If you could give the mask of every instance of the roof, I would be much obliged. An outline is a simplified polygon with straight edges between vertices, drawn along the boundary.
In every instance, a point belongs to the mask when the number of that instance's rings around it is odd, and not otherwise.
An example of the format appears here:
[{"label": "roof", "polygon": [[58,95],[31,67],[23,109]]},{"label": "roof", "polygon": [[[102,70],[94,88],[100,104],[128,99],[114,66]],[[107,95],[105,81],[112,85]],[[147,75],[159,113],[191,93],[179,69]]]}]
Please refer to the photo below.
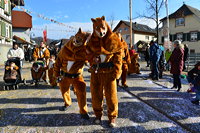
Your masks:
[{"label": "roof", "polygon": [[[184,4],[178,9],[178,10],[173,13],[169,15],[169,18],[176,18],[182,16],[184,16],[193,15],[193,14],[199,17],[200,17],[200,10],[197,9],[188,5]],[[160,20],[160,21],[164,21],[167,17],[165,17]]]},{"label": "roof", "polygon": [[[156,31],[148,26],[146,25],[141,24],[134,22],[133,24],[132,22],[132,27],[133,31],[142,32],[153,34],[156,34]],[[130,27],[130,22],[121,20],[114,29],[113,31],[116,31],[122,23],[123,23],[129,27]]]},{"label": "roof", "polygon": [[32,16],[31,16],[27,13],[26,12],[13,10],[12,13],[12,23],[14,28],[32,28]]},{"label": "roof", "polygon": [[17,43],[22,44],[32,44],[32,43],[27,41],[22,38],[21,38],[18,36],[14,35],[13,37],[14,41],[15,39]]}]

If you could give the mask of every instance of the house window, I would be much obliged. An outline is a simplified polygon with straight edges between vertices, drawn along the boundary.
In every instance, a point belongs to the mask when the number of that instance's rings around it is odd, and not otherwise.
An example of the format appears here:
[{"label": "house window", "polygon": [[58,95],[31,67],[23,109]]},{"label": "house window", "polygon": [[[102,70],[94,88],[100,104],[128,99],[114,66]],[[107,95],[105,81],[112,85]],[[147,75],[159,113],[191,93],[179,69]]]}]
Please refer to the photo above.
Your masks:
[{"label": "house window", "polygon": [[195,49],[190,49],[190,53],[195,53]]},{"label": "house window", "polygon": [[145,39],[148,40],[149,40],[149,36],[145,36]]},{"label": "house window", "polygon": [[122,32],[122,29],[120,27],[118,31],[121,32]]},{"label": "house window", "polygon": [[6,4],[5,2],[5,10],[8,14],[9,10],[9,9],[8,5],[9,7],[8,0]]},{"label": "house window", "polygon": [[197,41],[197,32],[191,32],[190,35],[190,41]]},{"label": "house window", "polygon": [[177,40],[178,40],[182,41],[183,39],[183,34],[182,33],[178,33],[177,36]]},{"label": "house window", "polygon": [[183,26],[185,23],[185,19],[183,18],[177,18],[176,21],[176,26]]},{"label": "house window", "polygon": [[9,27],[7,23],[6,25],[6,37],[9,38],[10,38]]},{"label": "house window", "polygon": [[152,37],[152,40],[154,40],[154,37]]},{"label": "house window", "polygon": [[130,35],[126,35],[126,40],[129,39]]},{"label": "house window", "polygon": [[125,26],[124,31],[128,31],[128,27],[126,27]]}]

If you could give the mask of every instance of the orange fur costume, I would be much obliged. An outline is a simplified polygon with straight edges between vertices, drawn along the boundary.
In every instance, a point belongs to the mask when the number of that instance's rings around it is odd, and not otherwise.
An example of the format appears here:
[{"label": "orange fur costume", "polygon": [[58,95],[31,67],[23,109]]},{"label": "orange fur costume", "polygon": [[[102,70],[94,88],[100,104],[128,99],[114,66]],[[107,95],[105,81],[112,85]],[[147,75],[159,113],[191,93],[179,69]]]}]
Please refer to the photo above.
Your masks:
[{"label": "orange fur costume", "polygon": [[46,60],[50,58],[50,53],[48,49],[47,48],[43,49],[41,53],[40,52],[40,48],[36,48],[33,53],[33,57],[36,62],[38,59],[45,58]]},{"label": "orange fur costume", "polygon": [[93,32],[87,46],[87,50],[91,52],[88,53],[93,53],[92,59],[89,60],[91,65],[91,78],[90,85],[92,97],[92,106],[97,119],[101,120],[102,115],[103,111],[103,92],[105,93],[105,97],[106,99],[108,116],[110,123],[117,117],[118,113],[118,103],[117,92],[116,79],[120,78],[121,73],[122,61],[122,53],[123,45],[120,40],[116,33],[113,33],[112,31],[105,20],[104,16],[100,17],[102,18],[91,19],[93,23]]},{"label": "orange fur costume", "polygon": [[[43,49],[37,48],[36,47],[33,53],[33,57],[34,61],[41,60],[42,59],[44,61],[43,59],[45,59],[45,66],[49,65],[48,64],[48,60],[50,57],[50,53],[48,49],[46,48]],[[46,76],[47,78],[46,74],[47,74],[45,70],[45,72],[43,78],[46,82]],[[31,75],[34,77],[34,74]]]},{"label": "orange fur costume", "polygon": [[55,61],[54,59],[50,59],[49,61],[48,70],[48,76],[50,84],[50,85],[54,87],[55,86],[57,86],[56,78],[53,74],[54,65]]},{"label": "orange fur costume", "polygon": [[48,67],[43,67],[39,65],[38,66],[36,69],[33,67],[31,69],[31,73],[33,80],[35,80],[39,81],[40,79],[44,79],[42,80],[46,81],[46,69],[47,71]]},{"label": "orange fur costume", "polygon": [[[70,85],[74,85],[73,86],[76,91],[76,94],[80,110],[80,114],[85,114],[87,113],[86,94],[86,84],[83,78],[82,71],[83,73],[83,68],[86,58],[86,50],[85,43],[89,34],[85,32],[82,32],[80,28],[78,32],[78,33],[67,42],[63,47],[59,53],[57,57],[56,62],[54,66],[54,76],[56,77],[63,76],[61,81],[59,84],[60,90],[62,94],[65,104],[65,106],[70,106],[72,103],[70,95]],[[63,74],[61,76],[61,70]]]},{"label": "orange fur costume", "polygon": [[[122,67],[121,82],[122,86],[124,87],[128,87],[126,83],[126,78],[128,71],[128,67],[131,63],[131,61],[130,57],[127,43],[123,40],[120,34],[118,32],[118,35],[120,38],[123,44],[124,47],[123,54],[122,58],[123,56]],[[117,85],[119,85],[119,78],[117,81]]]},{"label": "orange fur costume", "polygon": [[129,66],[128,74],[134,73],[139,74],[140,74],[140,67],[139,69],[140,66],[138,61],[139,57],[139,54],[138,53],[134,53],[132,57],[131,58],[131,64]]}]

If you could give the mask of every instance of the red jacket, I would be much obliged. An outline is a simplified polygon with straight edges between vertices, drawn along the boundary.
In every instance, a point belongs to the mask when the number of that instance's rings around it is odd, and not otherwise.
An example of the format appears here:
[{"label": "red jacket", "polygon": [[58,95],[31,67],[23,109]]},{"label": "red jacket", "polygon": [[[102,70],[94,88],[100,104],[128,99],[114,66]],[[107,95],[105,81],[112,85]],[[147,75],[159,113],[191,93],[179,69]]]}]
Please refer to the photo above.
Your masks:
[{"label": "red jacket", "polygon": [[181,73],[183,69],[183,64],[184,50],[183,48],[175,48],[172,53],[172,55],[171,55],[169,60],[171,64],[171,68],[170,73],[173,74],[181,74]]}]

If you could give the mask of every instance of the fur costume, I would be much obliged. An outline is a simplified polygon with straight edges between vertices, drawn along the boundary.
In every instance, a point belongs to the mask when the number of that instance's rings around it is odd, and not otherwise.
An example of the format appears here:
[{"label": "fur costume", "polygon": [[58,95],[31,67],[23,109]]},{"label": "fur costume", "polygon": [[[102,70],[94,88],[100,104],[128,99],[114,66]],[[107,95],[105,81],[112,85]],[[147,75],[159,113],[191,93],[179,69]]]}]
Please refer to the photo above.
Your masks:
[{"label": "fur costume", "polygon": [[34,63],[31,69],[31,73],[32,77],[33,80],[40,81],[42,78],[45,82],[46,80],[46,71],[48,68],[49,67],[44,67],[36,63]]},{"label": "fur costume", "polygon": [[78,103],[80,110],[80,114],[85,114],[87,113],[86,94],[86,84],[83,78],[82,71],[83,73],[83,68],[86,58],[86,50],[85,43],[89,35],[88,33],[84,32],[82,32],[80,28],[78,32],[78,33],[67,42],[63,47],[59,53],[57,57],[56,62],[54,66],[54,76],[57,77],[62,77],[62,79],[60,83],[59,84],[60,90],[61,92],[66,106],[70,106],[72,103],[70,95],[70,85],[74,85],[73,86],[76,91],[76,92]]},{"label": "fur costume", "polygon": [[41,50],[39,49],[41,48],[35,48],[34,52],[33,53],[33,57],[36,62],[39,58],[40,59],[45,58],[46,60],[50,58],[50,53],[48,49],[46,48],[45,48]]},{"label": "fur costume", "polygon": [[51,86],[57,86],[56,77],[54,77],[53,72],[55,60],[54,59],[50,59],[49,61],[48,70],[48,75],[49,81]]},{"label": "fur costume", "polygon": [[131,55],[131,64],[129,66],[128,74],[137,73],[135,74],[140,74],[140,67],[139,69],[140,66],[138,60],[139,58],[139,54],[138,53],[134,53],[132,57]]},{"label": "fur costume", "polygon": [[[124,47],[123,55],[122,58],[123,56],[122,67],[121,82],[122,86],[124,87],[128,87],[126,83],[126,78],[128,71],[128,67],[131,63],[131,61],[130,57],[127,43],[122,39],[121,35],[119,35],[120,38],[122,42]],[[119,85],[119,78],[117,81],[117,85]]]},{"label": "fur costume", "polygon": [[121,73],[122,61],[123,45],[120,40],[116,33],[113,33],[112,31],[105,20],[104,16],[100,17],[102,18],[91,19],[93,23],[93,32],[91,37],[87,45],[87,50],[91,52],[88,53],[93,53],[92,59],[89,60],[91,65],[91,79],[90,83],[92,98],[92,106],[97,119],[101,119],[103,111],[103,93],[104,91],[105,95],[107,105],[108,117],[110,121],[110,122],[117,117],[118,113],[118,105],[117,92],[116,79],[120,78]]},{"label": "fur costume", "polygon": [[[33,55],[34,61],[41,60],[43,60],[43,62],[45,58],[45,64],[46,64],[45,67],[48,63],[48,59],[50,58],[50,53],[48,49],[46,48],[42,49],[38,48],[36,48],[33,53]],[[47,75],[46,71],[45,71],[43,79],[45,79],[46,82],[46,78],[47,77],[46,73]]]}]

